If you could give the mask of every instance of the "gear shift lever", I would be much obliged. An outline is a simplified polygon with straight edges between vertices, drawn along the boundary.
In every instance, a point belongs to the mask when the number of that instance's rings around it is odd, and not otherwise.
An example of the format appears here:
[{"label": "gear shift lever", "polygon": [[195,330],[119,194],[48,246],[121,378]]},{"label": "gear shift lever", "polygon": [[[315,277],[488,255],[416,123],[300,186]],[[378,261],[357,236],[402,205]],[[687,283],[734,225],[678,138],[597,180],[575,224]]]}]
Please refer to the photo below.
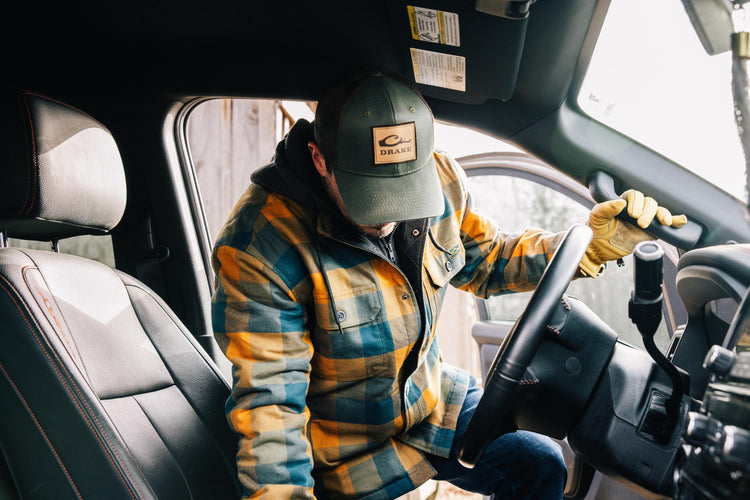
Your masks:
[{"label": "gear shift lever", "polygon": [[642,337],[646,350],[653,359],[668,375],[672,383],[672,392],[664,404],[666,414],[661,416],[656,408],[652,409],[652,414],[647,416],[653,437],[662,444],[667,443],[672,435],[680,413],[680,406],[684,391],[683,381],[678,371],[657,348],[654,341],[654,335],[662,318],[661,306],[663,298],[662,289],[663,258],[664,252],[660,245],[652,240],[637,244],[633,253],[635,261],[634,278],[635,286],[629,302],[629,316],[636,325]]}]

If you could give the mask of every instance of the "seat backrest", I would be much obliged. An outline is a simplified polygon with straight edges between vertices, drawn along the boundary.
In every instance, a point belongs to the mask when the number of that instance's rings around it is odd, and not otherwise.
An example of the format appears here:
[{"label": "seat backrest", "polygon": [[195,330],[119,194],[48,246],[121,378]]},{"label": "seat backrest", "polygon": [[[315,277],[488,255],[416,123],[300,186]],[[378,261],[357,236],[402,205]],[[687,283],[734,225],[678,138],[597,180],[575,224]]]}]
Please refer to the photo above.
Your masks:
[{"label": "seat backrest", "polygon": [[[0,445],[16,488],[23,498],[237,498],[240,493],[235,467],[236,440],[225,420],[224,403],[230,392],[227,382],[187,329],[156,294],[132,277],[94,261],[70,255],[14,248],[0,248]],[[78,234],[107,232],[119,222],[126,203],[124,170],[114,139],[106,128],[85,113],[41,95],[25,92],[20,97],[18,128],[26,131],[26,140],[5,142],[4,148],[26,148],[26,155],[8,150],[0,184],[0,229],[15,237],[54,240]]]}]

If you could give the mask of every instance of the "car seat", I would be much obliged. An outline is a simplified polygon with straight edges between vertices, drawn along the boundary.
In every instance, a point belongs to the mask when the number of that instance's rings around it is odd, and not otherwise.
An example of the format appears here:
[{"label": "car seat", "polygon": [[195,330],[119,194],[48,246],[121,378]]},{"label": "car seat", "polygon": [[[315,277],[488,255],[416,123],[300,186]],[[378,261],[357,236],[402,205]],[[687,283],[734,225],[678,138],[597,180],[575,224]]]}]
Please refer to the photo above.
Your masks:
[{"label": "car seat", "polygon": [[[237,440],[225,421],[224,404],[231,388],[196,340],[156,294],[131,276],[92,260],[56,252],[0,247],[0,447],[13,484],[22,498],[114,498],[203,499],[239,498],[235,459]],[[126,206],[126,180],[116,142],[106,127],[85,113],[59,101],[31,92],[24,92],[2,105],[4,161],[0,183],[0,233],[9,237],[52,241],[80,234],[105,234],[118,224]]]}]

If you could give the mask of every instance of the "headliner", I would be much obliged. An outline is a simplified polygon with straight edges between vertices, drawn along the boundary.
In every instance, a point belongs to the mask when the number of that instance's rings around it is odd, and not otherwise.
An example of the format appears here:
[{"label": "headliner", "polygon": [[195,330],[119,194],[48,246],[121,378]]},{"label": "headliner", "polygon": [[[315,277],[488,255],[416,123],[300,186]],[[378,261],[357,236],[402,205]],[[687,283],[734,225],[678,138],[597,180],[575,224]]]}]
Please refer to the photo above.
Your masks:
[{"label": "headliner", "polygon": [[5,19],[12,22],[12,29],[5,29],[6,67],[13,80],[5,82],[69,100],[151,98],[184,100],[197,96],[270,97],[312,100],[341,75],[364,66],[380,67],[412,77],[408,47],[433,48],[411,39],[405,5],[416,5],[457,12],[461,18],[461,48],[441,46],[441,50],[467,57],[467,91],[463,93],[420,85],[437,117],[493,130],[494,135],[509,137],[558,108],[569,92],[596,4],[595,0],[537,0],[527,21],[513,21],[475,12],[473,0],[460,5],[450,1],[327,1],[258,2],[223,0],[206,1],[153,1],[111,4],[103,2],[53,3],[6,7]]}]

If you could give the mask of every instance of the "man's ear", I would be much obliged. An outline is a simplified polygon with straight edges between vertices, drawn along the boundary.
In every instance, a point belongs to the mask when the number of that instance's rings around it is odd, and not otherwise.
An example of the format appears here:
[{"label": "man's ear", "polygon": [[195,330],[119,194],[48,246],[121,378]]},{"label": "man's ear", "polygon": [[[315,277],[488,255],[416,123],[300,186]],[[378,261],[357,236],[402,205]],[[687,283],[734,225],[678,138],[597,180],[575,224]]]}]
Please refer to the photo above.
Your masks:
[{"label": "man's ear", "polygon": [[325,177],[327,174],[327,170],[325,160],[317,145],[314,141],[308,141],[308,148],[310,152],[313,163],[317,171],[321,177]]}]

